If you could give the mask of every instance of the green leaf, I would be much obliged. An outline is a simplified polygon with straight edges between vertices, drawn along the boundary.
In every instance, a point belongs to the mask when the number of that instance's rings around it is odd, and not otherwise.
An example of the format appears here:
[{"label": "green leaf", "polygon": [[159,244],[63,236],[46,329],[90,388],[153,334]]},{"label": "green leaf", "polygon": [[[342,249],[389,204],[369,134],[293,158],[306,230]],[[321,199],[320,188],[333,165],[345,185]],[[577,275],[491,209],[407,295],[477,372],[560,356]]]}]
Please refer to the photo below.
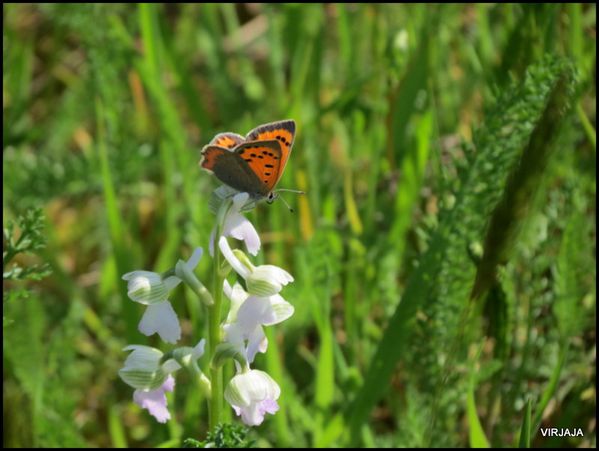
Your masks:
[{"label": "green leaf", "polygon": [[490,448],[489,442],[485,434],[477,414],[474,390],[475,389],[473,381],[475,378],[471,376],[471,382],[469,386],[467,398],[467,413],[469,429],[469,443],[471,448]]},{"label": "green leaf", "polygon": [[527,402],[520,433],[519,444],[519,448],[530,448],[531,434],[531,400],[528,398]]},{"label": "green leaf", "polygon": [[587,245],[589,235],[586,224],[587,219],[582,211],[575,210],[567,222],[560,247],[555,270],[555,293],[556,297],[553,310],[557,320],[558,329],[563,340],[567,340],[579,330],[582,322],[581,314],[583,310],[581,305],[584,294],[584,288],[583,279],[587,273],[585,255],[580,251]]}]

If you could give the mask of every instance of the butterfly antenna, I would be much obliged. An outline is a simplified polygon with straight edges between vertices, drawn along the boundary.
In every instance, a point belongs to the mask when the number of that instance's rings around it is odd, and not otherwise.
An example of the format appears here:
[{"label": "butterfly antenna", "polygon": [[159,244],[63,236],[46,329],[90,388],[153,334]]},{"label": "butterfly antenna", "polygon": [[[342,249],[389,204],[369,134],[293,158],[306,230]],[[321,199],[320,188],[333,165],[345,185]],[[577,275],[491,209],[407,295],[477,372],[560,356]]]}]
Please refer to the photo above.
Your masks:
[{"label": "butterfly antenna", "polygon": [[283,201],[283,202],[287,207],[291,213],[294,213],[294,209],[291,207],[290,206],[280,194],[277,197]]},{"label": "butterfly antenna", "polygon": [[300,190],[288,189],[282,188],[284,189],[279,189],[275,191],[279,192],[283,192],[282,191],[286,192],[290,192],[298,194],[305,194],[305,192]]},{"label": "butterfly antenna", "polygon": [[282,188],[284,189],[277,189],[275,193],[276,198],[280,198],[282,200],[292,214],[294,211],[294,209],[290,207],[288,203],[285,200],[279,193],[283,191],[286,192],[290,192],[298,194],[305,194],[304,191],[297,190],[291,189],[286,189]]}]

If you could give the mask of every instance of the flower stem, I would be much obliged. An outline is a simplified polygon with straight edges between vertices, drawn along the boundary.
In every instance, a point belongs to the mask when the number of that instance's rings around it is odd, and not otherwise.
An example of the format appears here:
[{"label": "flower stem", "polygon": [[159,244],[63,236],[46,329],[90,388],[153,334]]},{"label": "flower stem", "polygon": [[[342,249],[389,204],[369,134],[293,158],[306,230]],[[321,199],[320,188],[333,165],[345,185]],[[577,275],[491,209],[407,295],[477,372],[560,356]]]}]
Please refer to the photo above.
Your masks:
[{"label": "flower stem", "polygon": [[[221,259],[220,250],[218,246],[218,242],[222,233],[224,223],[224,219],[230,205],[230,200],[223,200],[217,214],[216,230],[214,240],[214,252],[213,285],[214,301],[213,305],[209,307],[209,347],[210,361],[214,357],[217,345],[222,341],[220,325],[221,319],[221,307],[223,295],[223,284],[224,278],[220,273]],[[210,370],[211,376],[211,396],[209,402],[209,424],[211,431],[215,428],[221,420],[223,405],[223,386],[222,367],[211,366]]]}]

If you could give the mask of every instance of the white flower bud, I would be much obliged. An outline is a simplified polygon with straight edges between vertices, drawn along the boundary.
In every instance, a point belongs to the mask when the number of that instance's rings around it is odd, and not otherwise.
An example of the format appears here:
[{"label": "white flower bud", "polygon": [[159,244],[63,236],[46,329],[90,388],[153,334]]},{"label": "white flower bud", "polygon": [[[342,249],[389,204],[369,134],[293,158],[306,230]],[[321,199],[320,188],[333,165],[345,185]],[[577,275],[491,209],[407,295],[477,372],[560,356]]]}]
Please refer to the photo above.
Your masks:
[{"label": "white flower bud", "polygon": [[258,370],[246,370],[245,372],[239,373],[231,379],[225,390],[225,398],[246,425],[255,426],[262,423],[266,413],[274,414],[279,408],[276,401],[280,395],[280,389],[277,383],[265,372]]}]

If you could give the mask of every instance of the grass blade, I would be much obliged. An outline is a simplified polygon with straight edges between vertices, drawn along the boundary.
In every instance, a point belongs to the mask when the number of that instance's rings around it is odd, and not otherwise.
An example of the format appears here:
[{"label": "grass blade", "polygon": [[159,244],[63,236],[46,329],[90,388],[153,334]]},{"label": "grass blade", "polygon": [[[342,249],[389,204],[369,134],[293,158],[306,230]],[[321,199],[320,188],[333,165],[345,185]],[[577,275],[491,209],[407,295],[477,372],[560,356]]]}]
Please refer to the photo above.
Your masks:
[{"label": "grass blade", "polygon": [[531,401],[532,400],[528,399],[526,405],[524,416],[520,433],[519,444],[518,448],[530,448],[531,436]]}]

